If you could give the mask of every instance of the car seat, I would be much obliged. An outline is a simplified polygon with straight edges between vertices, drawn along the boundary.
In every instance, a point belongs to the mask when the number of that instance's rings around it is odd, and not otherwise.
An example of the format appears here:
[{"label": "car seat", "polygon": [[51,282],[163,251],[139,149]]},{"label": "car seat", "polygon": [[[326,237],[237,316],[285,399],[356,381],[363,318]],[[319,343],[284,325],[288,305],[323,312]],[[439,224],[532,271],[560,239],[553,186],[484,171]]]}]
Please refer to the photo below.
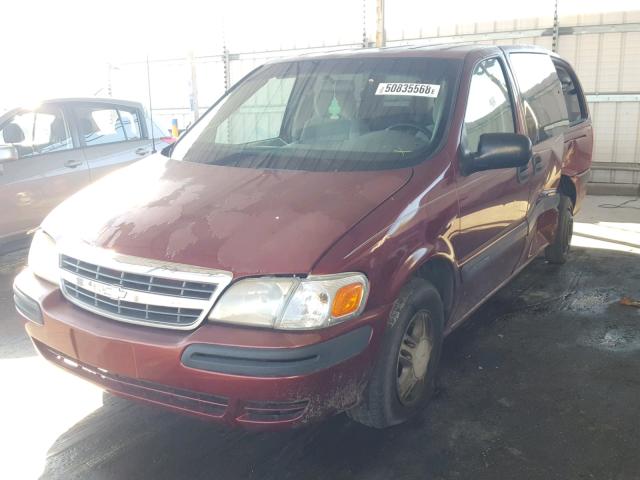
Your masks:
[{"label": "car seat", "polygon": [[17,144],[21,143],[25,140],[25,136],[23,131],[21,127],[14,123],[10,123],[6,125],[2,131],[3,134],[4,142],[8,144]]},{"label": "car seat", "polygon": [[353,82],[349,81],[336,81],[326,78],[314,98],[313,104],[314,114],[305,124],[300,135],[300,143],[319,143],[344,141],[354,136],[361,135],[364,129],[363,124],[356,117],[356,101]]}]

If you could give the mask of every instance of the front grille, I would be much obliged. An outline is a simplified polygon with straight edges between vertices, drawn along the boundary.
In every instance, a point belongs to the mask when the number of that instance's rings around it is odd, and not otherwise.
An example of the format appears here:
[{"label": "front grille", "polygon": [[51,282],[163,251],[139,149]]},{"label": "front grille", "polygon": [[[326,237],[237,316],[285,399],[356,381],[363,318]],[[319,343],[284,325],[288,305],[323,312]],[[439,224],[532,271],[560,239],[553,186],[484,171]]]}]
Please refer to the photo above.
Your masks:
[{"label": "front grille", "polygon": [[116,315],[129,318],[169,325],[190,325],[197,321],[203,310],[175,307],[164,307],[113,299],[92,292],[76,285],[66,280],[62,280],[65,293],[80,302],[104,312],[109,312]]},{"label": "front grille", "polygon": [[37,348],[44,357],[66,369],[88,380],[96,383],[111,391],[146,400],[154,403],[171,406],[184,410],[214,417],[222,417],[228,408],[228,400],[224,397],[172,387],[144,380],[136,379],[115,374],[99,368],[68,358],[63,354],[52,349],[34,339]]},{"label": "front grille", "polygon": [[231,281],[232,275],[228,272],[121,255],[84,244],[64,249],[59,259],[61,290],[64,296],[75,305],[102,316],[124,322],[160,327],[186,330],[194,328],[204,319],[220,293]]},{"label": "front grille", "polygon": [[61,255],[60,262],[60,268],[80,276],[107,284],[133,290],[194,299],[210,299],[216,288],[215,284],[200,283],[191,281],[170,279],[115,270],[76,259],[66,255]]}]

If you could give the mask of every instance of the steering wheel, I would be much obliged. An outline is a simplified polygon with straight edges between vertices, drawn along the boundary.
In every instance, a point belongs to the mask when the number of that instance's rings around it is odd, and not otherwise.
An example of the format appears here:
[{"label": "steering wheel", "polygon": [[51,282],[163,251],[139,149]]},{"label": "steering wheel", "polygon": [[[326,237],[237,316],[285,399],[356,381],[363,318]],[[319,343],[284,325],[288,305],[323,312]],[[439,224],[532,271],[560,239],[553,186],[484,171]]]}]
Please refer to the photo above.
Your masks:
[{"label": "steering wheel", "polygon": [[389,126],[385,130],[387,131],[399,129],[404,129],[409,128],[414,130],[417,132],[423,133],[425,135],[430,139],[431,137],[431,133],[424,128],[414,124],[406,123],[400,123]]}]

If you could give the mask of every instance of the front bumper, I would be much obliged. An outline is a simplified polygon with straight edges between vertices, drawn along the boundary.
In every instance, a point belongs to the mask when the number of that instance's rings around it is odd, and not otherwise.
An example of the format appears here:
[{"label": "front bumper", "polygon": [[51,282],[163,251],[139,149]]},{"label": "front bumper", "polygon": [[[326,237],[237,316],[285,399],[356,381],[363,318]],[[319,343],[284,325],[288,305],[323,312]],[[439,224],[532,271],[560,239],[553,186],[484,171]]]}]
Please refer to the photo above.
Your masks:
[{"label": "front bumper", "polygon": [[73,305],[62,297],[58,287],[35,277],[27,268],[16,277],[14,288],[19,312],[26,318],[25,327],[39,352],[47,359],[116,394],[230,424],[252,427],[276,428],[298,425],[348,408],[357,402],[366,383],[388,309],[381,308],[365,312],[361,317],[325,330],[308,332],[286,332],[206,324],[192,331],[176,331],[126,324],[99,316]]}]

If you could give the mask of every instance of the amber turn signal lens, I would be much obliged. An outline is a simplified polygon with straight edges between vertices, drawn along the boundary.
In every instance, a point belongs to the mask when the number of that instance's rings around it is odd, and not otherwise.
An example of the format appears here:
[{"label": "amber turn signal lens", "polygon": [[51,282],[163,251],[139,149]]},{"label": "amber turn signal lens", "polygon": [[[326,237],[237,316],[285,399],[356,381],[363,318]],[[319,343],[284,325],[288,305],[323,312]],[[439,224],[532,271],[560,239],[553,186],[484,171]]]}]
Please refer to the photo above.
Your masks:
[{"label": "amber turn signal lens", "polygon": [[341,287],[336,293],[332,307],[331,314],[333,318],[341,317],[354,312],[358,310],[364,294],[364,288],[362,284],[358,283],[354,283]]}]

